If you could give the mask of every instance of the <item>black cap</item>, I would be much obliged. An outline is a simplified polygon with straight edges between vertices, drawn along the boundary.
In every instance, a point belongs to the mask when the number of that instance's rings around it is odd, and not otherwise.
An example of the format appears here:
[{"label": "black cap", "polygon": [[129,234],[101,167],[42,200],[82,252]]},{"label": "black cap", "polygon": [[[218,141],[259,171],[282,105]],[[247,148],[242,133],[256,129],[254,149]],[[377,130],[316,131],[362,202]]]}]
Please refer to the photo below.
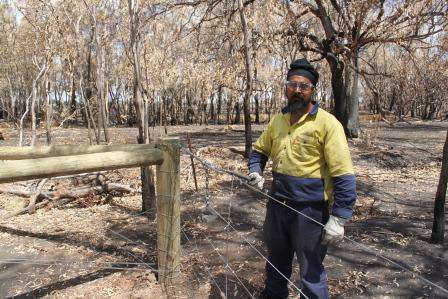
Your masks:
[{"label": "black cap", "polygon": [[301,76],[308,78],[315,86],[317,83],[319,78],[319,74],[318,73],[315,69],[308,61],[306,58],[302,58],[294,61],[290,64],[290,68],[287,74],[287,80],[294,75]]}]

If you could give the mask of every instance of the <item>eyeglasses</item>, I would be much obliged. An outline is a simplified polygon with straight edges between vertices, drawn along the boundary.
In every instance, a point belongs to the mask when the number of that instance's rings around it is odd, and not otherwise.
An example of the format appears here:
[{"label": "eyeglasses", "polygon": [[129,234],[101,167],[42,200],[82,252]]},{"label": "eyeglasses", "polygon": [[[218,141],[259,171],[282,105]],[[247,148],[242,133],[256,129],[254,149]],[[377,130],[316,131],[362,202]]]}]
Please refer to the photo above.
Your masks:
[{"label": "eyeglasses", "polygon": [[286,81],[286,86],[291,89],[298,89],[304,91],[309,91],[313,89],[314,87],[314,85],[310,83],[301,82],[293,81]]}]

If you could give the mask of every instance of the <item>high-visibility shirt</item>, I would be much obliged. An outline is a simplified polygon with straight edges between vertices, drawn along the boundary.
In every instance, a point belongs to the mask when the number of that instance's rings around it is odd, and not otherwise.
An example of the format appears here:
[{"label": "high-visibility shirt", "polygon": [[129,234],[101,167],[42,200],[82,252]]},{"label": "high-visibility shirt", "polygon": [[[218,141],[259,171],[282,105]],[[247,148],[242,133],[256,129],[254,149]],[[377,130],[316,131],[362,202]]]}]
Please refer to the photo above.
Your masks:
[{"label": "high-visibility shirt", "polygon": [[255,143],[248,164],[250,172],[262,173],[269,157],[272,161],[272,168],[273,180],[271,193],[274,197],[302,202],[316,203],[326,201],[333,203],[331,213],[332,215],[349,219],[352,215],[352,209],[356,199],[356,183],[347,140],[342,125],[334,116],[314,104],[312,110],[304,115],[295,123],[291,126],[290,121],[291,115],[286,108],[272,118],[268,126]]}]

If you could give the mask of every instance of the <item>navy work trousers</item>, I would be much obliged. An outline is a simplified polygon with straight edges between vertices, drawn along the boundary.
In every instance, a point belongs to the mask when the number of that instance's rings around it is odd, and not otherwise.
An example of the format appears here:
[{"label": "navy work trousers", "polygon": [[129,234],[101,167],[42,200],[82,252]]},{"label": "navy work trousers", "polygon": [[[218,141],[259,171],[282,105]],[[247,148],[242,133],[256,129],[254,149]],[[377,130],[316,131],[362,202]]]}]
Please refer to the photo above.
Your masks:
[{"label": "navy work trousers", "polygon": [[[291,275],[293,258],[295,252],[300,266],[301,290],[308,298],[329,298],[326,273],[323,265],[323,261],[327,250],[327,246],[321,244],[323,227],[281,204],[274,201],[269,201],[267,205],[266,217],[263,229],[264,239],[268,250],[269,260],[272,264],[266,262],[266,284],[264,292],[266,297],[275,299],[288,298],[288,282],[279,272],[289,279]],[[302,213],[321,223],[326,223],[328,220],[328,209],[326,204],[317,205],[303,204],[297,204],[292,207]]]}]

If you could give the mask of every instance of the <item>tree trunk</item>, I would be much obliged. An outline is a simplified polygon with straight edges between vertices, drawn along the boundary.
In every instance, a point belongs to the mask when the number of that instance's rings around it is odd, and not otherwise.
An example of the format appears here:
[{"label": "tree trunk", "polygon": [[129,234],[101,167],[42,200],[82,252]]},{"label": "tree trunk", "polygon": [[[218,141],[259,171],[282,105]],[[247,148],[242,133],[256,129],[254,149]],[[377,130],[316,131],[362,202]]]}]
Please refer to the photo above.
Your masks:
[{"label": "tree trunk", "polygon": [[[257,124],[257,126],[260,122],[260,99],[261,97],[260,92],[257,91],[254,97],[255,111],[255,124]],[[256,55],[256,51],[254,51],[254,81],[257,82],[258,82],[258,76]]]},{"label": "tree trunk", "polygon": [[83,76],[80,70],[79,72],[80,76],[79,77],[79,89],[81,101],[84,100],[84,109],[85,121],[87,125],[88,132],[89,144],[92,145],[93,143],[93,136],[91,127],[90,116],[88,106],[88,102],[83,90]]},{"label": "tree trunk", "polygon": [[333,113],[335,116],[341,123],[346,128],[346,112],[345,114],[346,108],[346,88],[344,85],[344,70],[345,66],[343,62],[338,60],[336,61],[331,57],[327,57],[327,60],[330,66],[331,74],[331,83],[334,100],[334,109]]},{"label": "tree trunk", "polygon": [[442,243],[444,239],[445,225],[445,207],[446,195],[448,179],[448,130],[443,150],[442,166],[440,174],[438,186],[435,199],[434,210],[434,217],[432,230],[431,241],[435,243]]},{"label": "tree trunk", "polygon": [[235,113],[234,124],[240,124],[241,120],[240,117],[241,119],[241,111],[239,99],[236,99],[235,106]]},{"label": "tree trunk", "polygon": [[[334,101],[334,110],[333,112],[335,116],[341,123],[348,138],[357,138],[359,135],[359,125],[358,102],[358,90],[359,74],[355,71],[351,70],[346,64],[351,62],[344,62],[328,56],[327,60],[330,66],[331,74],[331,82]],[[354,64],[355,70],[358,63],[356,58]]]},{"label": "tree trunk", "polygon": [[96,125],[94,119],[92,110],[90,106],[90,102],[93,97],[92,84],[92,46],[93,40],[94,30],[92,27],[90,34],[89,44],[88,49],[88,53],[86,70],[85,75],[86,79],[85,80],[85,99],[84,97],[86,108],[86,117],[88,118],[88,122],[92,125],[95,136],[96,143],[99,144],[100,142],[100,129]]},{"label": "tree trunk", "polygon": [[389,111],[390,112],[392,112],[394,107],[396,103],[396,95],[395,88],[392,92],[391,97],[390,95]]},{"label": "tree trunk", "polygon": [[192,103],[194,95],[193,95],[191,90],[188,90],[186,93],[187,108],[186,117],[186,124],[193,124],[194,122],[194,111]]},{"label": "tree trunk", "polygon": [[96,144],[100,144],[100,128],[97,127],[95,120],[94,120],[92,111],[90,105],[90,101],[87,100],[87,98],[84,100],[86,101],[86,105],[89,121],[91,124],[93,128],[95,135]]},{"label": "tree trunk", "polygon": [[229,125],[231,124],[232,106],[232,101],[233,103],[232,96],[231,94],[227,96],[226,114],[226,124]]},{"label": "tree trunk", "polygon": [[167,120],[168,120],[167,116],[168,106],[168,101],[166,93],[163,98],[162,107],[163,105],[163,113],[162,117],[163,121],[163,125],[165,133],[166,135],[167,133]]},{"label": "tree trunk", "polygon": [[46,73],[47,67],[47,62],[45,61],[39,73],[33,82],[32,87],[32,91],[31,112],[31,132],[32,130],[31,146],[34,146],[36,138],[36,107],[37,97],[38,87],[38,83],[42,76]]},{"label": "tree trunk", "polygon": [[[105,124],[107,125],[106,128],[110,125],[110,112],[108,91],[109,87],[109,82],[106,78],[104,82],[103,93],[103,97],[105,116]],[[103,56],[103,67],[105,67],[105,61],[104,63],[105,58]],[[103,74],[103,78],[104,80],[104,76]]]},{"label": "tree trunk", "polygon": [[96,16],[96,7],[92,15],[93,27],[93,32],[92,40],[94,38],[95,43],[96,71],[96,81],[98,112],[97,118],[98,120],[98,126],[99,136],[101,139],[101,129],[103,129],[105,140],[107,142],[109,142],[109,136],[107,128],[107,123],[105,107],[105,87],[104,85],[105,81],[104,68],[105,64],[105,60],[104,47],[103,47],[100,35],[100,30],[103,30],[104,25],[99,23]]},{"label": "tree trunk", "polygon": [[245,134],[245,158],[249,157],[251,151],[252,143],[251,118],[250,113],[250,101],[252,94],[252,73],[252,65],[250,61],[252,56],[251,54],[250,35],[249,31],[247,27],[247,23],[244,11],[243,0],[238,0],[238,8],[240,16],[242,26],[244,41],[244,54],[245,58],[246,78],[246,87],[244,100],[243,105],[244,114]]},{"label": "tree trunk", "polygon": [[215,125],[216,123],[215,111],[214,102],[214,93],[212,93],[210,97],[210,118],[213,124]]},{"label": "tree trunk", "polygon": [[25,99],[25,110],[20,119],[19,126],[19,140],[18,145],[21,146],[23,145],[23,129],[24,121],[26,117],[29,112],[29,104],[31,96],[31,95]]},{"label": "tree trunk", "polygon": [[358,52],[354,52],[353,63],[354,70],[350,70],[352,71],[347,74],[352,76],[350,82],[352,86],[348,85],[350,91],[347,98],[347,120],[346,133],[347,137],[352,138],[359,138],[359,101],[358,103],[359,97],[359,67],[358,62],[359,64]]},{"label": "tree trunk", "polygon": [[[148,110],[145,106],[142,99],[140,58],[139,37],[138,30],[139,32],[139,17],[138,13],[139,11],[138,4],[132,0],[128,0],[128,9],[130,17],[130,25],[131,29],[130,34],[130,45],[132,53],[132,60],[134,77],[133,82],[133,99],[136,110],[139,132],[138,143],[145,144],[149,143],[148,115]],[[142,189],[142,212],[149,212],[153,211],[156,205],[154,178],[154,174],[151,167],[141,167]]]},{"label": "tree trunk", "polygon": [[30,110],[31,118],[31,141],[30,145],[33,146],[35,145],[36,137],[36,110],[37,90],[37,86],[38,82],[34,79],[32,86],[32,93]]},{"label": "tree trunk", "polygon": [[50,81],[45,82],[46,92],[46,135],[47,145],[51,145],[52,141],[51,134],[52,114],[52,105],[50,99],[51,85]]},{"label": "tree trunk", "polygon": [[256,93],[254,98],[255,100],[255,123],[258,124],[260,123],[259,111],[260,111],[259,97],[259,93]]},{"label": "tree trunk", "polygon": [[15,120],[16,114],[16,94],[13,89],[13,86],[11,80],[9,76],[7,76],[8,81],[8,85],[10,94],[10,110],[8,114],[7,112],[7,120],[8,122],[12,121],[16,122],[16,118]]},{"label": "tree trunk", "polygon": [[162,126],[163,124],[163,95],[161,94],[159,98],[157,105],[158,123],[159,126]]},{"label": "tree trunk", "polygon": [[69,123],[76,124],[77,124],[77,117],[75,113],[77,108],[76,99],[76,91],[75,76],[75,72],[74,69],[72,75],[71,94],[70,107],[69,112],[70,110],[70,115],[73,115],[74,119],[75,120],[70,120]]},{"label": "tree trunk", "polygon": [[[85,104],[86,115],[88,119],[88,127],[90,127],[89,123],[90,124],[92,125],[95,136],[96,144],[100,144],[100,130],[101,129],[97,128],[95,120],[94,121],[92,110],[90,104],[90,97],[86,95],[92,95],[90,83],[87,83],[86,90]],[[88,69],[87,73],[88,72],[90,72],[90,63]],[[90,76],[87,77],[90,78]]]},{"label": "tree trunk", "polygon": [[[36,125],[35,108],[35,104],[37,97],[37,85],[40,79],[44,75],[45,71],[46,73],[47,65],[45,61],[44,64],[35,78],[32,83],[32,90],[30,96],[26,100],[26,109],[22,116],[20,120],[19,135],[19,146],[22,146],[23,140],[23,124],[26,116],[31,108],[31,131],[32,135],[31,140],[31,145],[33,146],[35,142],[36,136]],[[30,103],[30,97],[32,102]]]},{"label": "tree trunk", "polygon": [[217,108],[216,114],[217,120],[217,124],[219,125],[221,124],[220,119],[222,103],[222,87],[221,84],[218,88]]},{"label": "tree trunk", "polygon": [[4,119],[6,114],[6,110],[7,108],[5,99],[3,98],[4,97],[0,98],[1,103],[0,108],[0,119]]},{"label": "tree trunk", "polygon": [[104,50],[99,37],[98,29],[96,26],[95,30],[96,50],[97,69],[96,67],[97,73],[96,81],[97,85],[97,98],[99,114],[98,115],[98,128],[99,130],[103,129],[105,139],[106,143],[110,141],[109,137],[107,120],[106,115],[105,93],[104,90],[105,86],[104,69],[105,59],[104,54]]}]

